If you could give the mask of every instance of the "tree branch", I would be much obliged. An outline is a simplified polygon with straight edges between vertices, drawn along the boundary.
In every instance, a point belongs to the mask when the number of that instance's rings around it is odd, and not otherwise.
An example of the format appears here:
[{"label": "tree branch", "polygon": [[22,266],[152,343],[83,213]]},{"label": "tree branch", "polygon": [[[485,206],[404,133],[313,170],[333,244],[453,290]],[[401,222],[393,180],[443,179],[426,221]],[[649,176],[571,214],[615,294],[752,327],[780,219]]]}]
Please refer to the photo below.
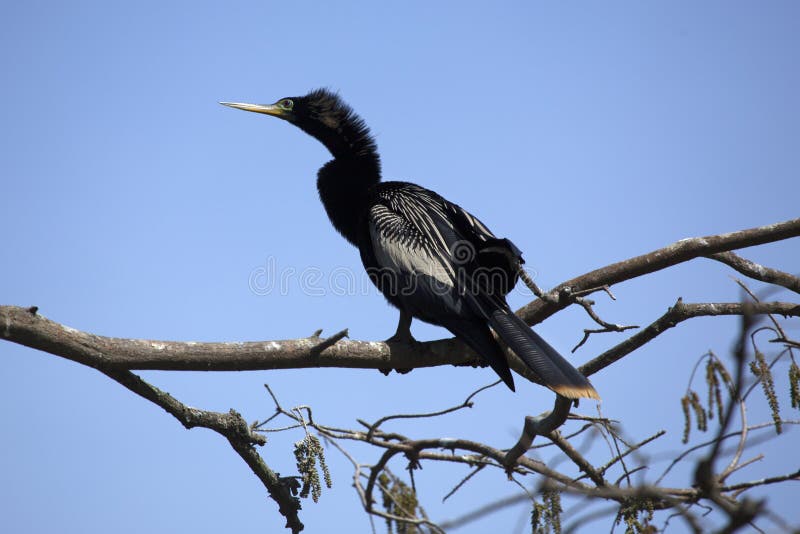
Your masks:
[{"label": "tree branch", "polygon": [[[14,306],[0,306],[0,338],[50,353],[101,370],[171,370],[216,371],[289,369],[323,367],[375,369],[390,368],[415,368],[442,365],[480,365],[476,355],[454,339],[418,343],[419,347],[399,344],[341,339],[342,332],[330,338],[338,341],[332,345],[317,337],[299,339],[252,342],[176,342],[105,337],[83,332],[47,319],[31,309]],[[582,373],[590,375],[609,365],[675,325],[692,317],[722,315],[740,315],[746,306],[752,313],[770,313],[788,316],[800,316],[800,304],[779,302],[757,303],[719,303],[685,304],[679,300],[666,314],[638,333],[581,367]],[[523,375],[530,374],[514,366]]]},{"label": "tree branch", "polygon": [[756,280],[781,286],[786,288],[796,293],[800,293],[800,277],[761,265],[741,257],[734,253],[730,252],[723,252],[707,256],[731,267],[742,274]]},{"label": "tree branch", "polygon": [[265,445],[266,439],[253,431],[239,413],[231,409],[228,414],[201,410],[186,406],[167,393],[146,382],[138,376],[126,370],[107,369],[102,372],[134,393],[156,404],[175,417],[187,429],[198,427],[208,428],[225,437],[233,448],[256,475],[268,491],[269,495],[279,506],[279,511],[286,519],[286,527],[296,534],[303,530],[304,526],[297,515],[301,506],[298,498],[292,495],[290,487],[273,471],[267,465],[256,451],[253,445]]},{"label": "tree branch", "polygon": [[700,257],[722,252],[763,244],[800,236],[800,218],[788,221],[724,234],[684,239],[652,252],[606,266],[562,283],[536,300],[519,309],[517,313],[529,324],[539,323],[572,303],[571,296],[593,288],[600,289]]},{"label": "tree branch", "polygon": [[344,339],[346,330],[324,340],[316,336],[301,339],[246,342],[185,342],[107,337],[86,333],[50,320],[29,308],[14,306],[0,306],[0,338],[53,354],[98,369],[178,370],[183,371],[224,371],[265,370],[327,367],[372,369],[425,367],[449,364],[458,365],[479,365],[478,357],[454,338],[414,344],[356,341]]},{"label": "tree branch", "polygon": [[617,361],[634,350],[642,346],[667,330],[688,319],[702,316],[741,315],[745,313],[754,314],[776,314],[786,316],[800,317],[800,304],[781,302],[749,303],[683,303],[681,298],[663,315],[644,329],[578,368],[586,376],[593,374]]}]

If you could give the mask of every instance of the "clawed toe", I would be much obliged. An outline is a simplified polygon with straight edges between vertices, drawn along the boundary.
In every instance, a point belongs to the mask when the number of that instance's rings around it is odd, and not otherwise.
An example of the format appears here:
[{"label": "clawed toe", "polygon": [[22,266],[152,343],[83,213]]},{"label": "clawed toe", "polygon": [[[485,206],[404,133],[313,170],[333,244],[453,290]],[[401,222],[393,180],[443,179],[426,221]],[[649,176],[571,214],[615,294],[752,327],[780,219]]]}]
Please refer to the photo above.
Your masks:
[{"label": "clawed toe", "polygon": [[413,336],[409,335],[405,335],[397,333],[384,341],[388,344],[394,343],[410,345],[415,345],[419,343]]}]

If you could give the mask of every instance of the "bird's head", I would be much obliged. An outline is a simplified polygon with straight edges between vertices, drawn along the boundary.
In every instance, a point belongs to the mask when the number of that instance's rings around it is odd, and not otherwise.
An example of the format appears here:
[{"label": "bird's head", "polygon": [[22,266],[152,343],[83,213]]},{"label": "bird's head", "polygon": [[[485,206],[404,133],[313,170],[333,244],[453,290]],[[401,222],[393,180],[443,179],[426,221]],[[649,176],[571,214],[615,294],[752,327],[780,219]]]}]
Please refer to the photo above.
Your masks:
[{"label": "bird's head", "polygon": [[322,142],[335,157],[364,156],[375,153],[376,149],[375,144],[364,121],[335,93],[327,89],[316,89],[304,96],[285,97],[272,104],[257,104],[222,102],[221,104],[235,108],[277,117],[291,123]]}]

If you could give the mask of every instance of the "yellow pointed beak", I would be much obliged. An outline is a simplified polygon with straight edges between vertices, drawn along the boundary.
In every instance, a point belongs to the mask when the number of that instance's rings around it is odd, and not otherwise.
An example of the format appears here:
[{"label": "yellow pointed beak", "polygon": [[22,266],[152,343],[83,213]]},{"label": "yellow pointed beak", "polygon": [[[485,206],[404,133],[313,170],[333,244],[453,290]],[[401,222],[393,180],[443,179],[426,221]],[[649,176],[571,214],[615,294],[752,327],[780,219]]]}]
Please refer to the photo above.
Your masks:
[{"label": "yellow pointed beak", "polygon": [[268,105],[244,103],[220,102],[220,104],[230,107],[247,111],[265,114],[281,118],[286,118],[286,110],[285,110],[278,106],[273,104]]}]

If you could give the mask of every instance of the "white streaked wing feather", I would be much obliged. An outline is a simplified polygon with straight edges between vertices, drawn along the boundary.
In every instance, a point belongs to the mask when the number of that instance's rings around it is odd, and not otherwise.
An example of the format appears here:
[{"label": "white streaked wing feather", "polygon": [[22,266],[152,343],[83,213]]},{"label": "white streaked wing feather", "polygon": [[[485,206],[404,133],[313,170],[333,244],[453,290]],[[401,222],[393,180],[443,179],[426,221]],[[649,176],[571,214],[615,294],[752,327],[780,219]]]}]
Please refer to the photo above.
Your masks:
[{"label": "white streaked wing feather", "polygon": [[[434,233],[423,234],[421,229],[383,205],[374,205],[370,211],[370,233],[376,258],[379,264],[400,273],[429,276],[447,286],[452,286],[455,274],[449,262],[443,260],[441,253],[433,246],[429,238]],[[439,233],[439,239],[444,240]]]}]

